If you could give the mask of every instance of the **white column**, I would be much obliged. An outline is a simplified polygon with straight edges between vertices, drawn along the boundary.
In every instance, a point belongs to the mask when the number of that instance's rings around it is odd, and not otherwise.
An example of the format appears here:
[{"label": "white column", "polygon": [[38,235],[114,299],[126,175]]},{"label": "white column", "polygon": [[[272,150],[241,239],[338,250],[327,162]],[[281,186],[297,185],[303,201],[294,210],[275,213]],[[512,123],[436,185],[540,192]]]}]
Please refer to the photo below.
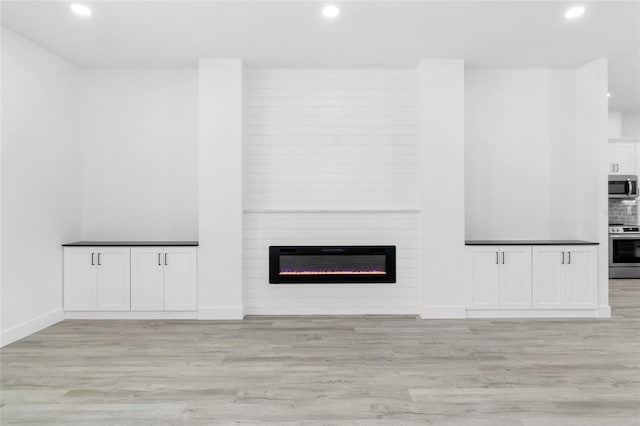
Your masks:
[{"label": "white column", "polygon": [[464,293],[465,226],[464,183],[464,60],[422,60],[418,67],[418,120],[420,128],[419,141],[419,194],[421,207],[423,252],[422,267],[421,318],[466,318],[466,309]]},{"label": "white column", "polygon": [[598,253],[598,308],[600,317],[611,317],[611,311],[608,299],[609,295],[608,270],[608,190],[607,186],[608,164],[608,102],[607,98],[608,86],[608,65],[606,59],[599,59],[585,65],[577,70],[576,115],[578,150],[578,177],[580,186],[578,217],[576,219],[579,223],[579,239],[599,242]]},{"label": "white column", "polygon": [[200,319],[243,319],[242,288],[242,163],[243,62],[238,59],[220,60],[201,60],[199,64],[199,235],[198,266],[198,313]]}]

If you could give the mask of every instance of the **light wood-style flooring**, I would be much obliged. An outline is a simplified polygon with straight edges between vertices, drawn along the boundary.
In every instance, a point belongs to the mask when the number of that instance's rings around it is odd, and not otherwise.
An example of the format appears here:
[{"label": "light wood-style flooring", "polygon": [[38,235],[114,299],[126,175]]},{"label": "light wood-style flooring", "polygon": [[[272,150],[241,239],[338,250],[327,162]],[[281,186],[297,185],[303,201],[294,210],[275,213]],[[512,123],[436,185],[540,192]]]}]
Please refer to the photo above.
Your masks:
[{"label": "light wood-style flooring", "polygon": [[606,426],[640,425],[640,280],[611,281],[612,319],[424,320],[406,316],[250,317],[242,321],[215,322],[199,321],[65,321],[1,349],[1,424],[163,425],[170,424],[343,425],[583,425]]}]

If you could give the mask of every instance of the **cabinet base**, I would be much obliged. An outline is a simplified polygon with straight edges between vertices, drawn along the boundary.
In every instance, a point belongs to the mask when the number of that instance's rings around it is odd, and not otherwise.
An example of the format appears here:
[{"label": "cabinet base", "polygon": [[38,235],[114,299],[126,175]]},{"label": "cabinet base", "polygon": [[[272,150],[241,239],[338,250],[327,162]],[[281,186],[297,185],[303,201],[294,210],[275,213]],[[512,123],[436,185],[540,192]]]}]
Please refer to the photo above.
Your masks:
[{"label": "cabinet base", "polygon": [[601,317],[599,309],[570,309],[526,310],[467,310],[467,318],[552,318],[597,318]]},{"label": "cabinet base", "polygon": [[601,318],[611,318],[611,306],[609,305],[600,305],[598,309],[598,317]]},{"label": "cabinet base", "polygon": [[198,319],[198,314],[196,311],[188,312],[181,311],[169,312],[142,312],[120,311],[122,312],[108,311],[91,312],[85,311],[79,311],[75,312],[65,312],[65,319],[95,319],[100,320],[123,319],[155,320],[156,319]]}]

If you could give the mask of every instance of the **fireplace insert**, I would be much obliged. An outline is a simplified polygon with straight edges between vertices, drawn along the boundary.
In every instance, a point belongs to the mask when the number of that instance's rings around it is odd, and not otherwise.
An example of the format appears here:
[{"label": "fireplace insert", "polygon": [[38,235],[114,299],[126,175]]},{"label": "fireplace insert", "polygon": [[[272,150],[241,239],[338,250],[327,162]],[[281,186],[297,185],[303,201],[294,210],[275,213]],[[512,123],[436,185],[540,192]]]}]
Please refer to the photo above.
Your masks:
[{"label": "fireplace insert", "polygon": [[396,283],[396,246],[269,246],[269,280],[270,284],[301,283]]}]

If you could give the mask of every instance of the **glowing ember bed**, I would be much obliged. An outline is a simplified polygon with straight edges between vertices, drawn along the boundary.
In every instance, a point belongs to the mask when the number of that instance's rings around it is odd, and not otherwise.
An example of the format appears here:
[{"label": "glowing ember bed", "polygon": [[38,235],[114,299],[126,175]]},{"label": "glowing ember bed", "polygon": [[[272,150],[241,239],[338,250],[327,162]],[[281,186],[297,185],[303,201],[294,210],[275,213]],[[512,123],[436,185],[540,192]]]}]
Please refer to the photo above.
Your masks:
[{"label": "glowing ember bed", "polygon": [[269,246],[269,280],[270,284],[301,283],[396,283],[396,250],[395,246]]}]

